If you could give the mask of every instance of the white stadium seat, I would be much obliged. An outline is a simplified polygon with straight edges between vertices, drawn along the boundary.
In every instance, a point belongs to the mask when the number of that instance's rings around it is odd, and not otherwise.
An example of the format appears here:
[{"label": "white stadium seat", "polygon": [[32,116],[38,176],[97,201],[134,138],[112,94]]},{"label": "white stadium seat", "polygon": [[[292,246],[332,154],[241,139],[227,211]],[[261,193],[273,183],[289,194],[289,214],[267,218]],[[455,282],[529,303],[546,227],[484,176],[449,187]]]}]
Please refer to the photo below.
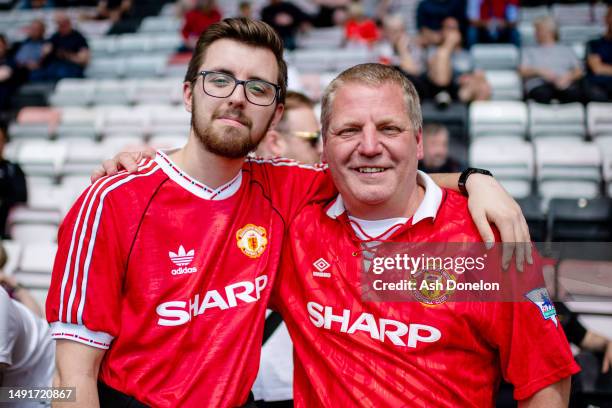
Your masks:
[{"label": "white stadium seat", "polygon": [[524,138],[527,130],[527,107],[523,102],[517,101],[479,101],[471,103],[469,113],[470,133],[472,138],[495,136],[512,136],[518,138]]},{"label": "white stadium seat", "polygon": [[517,47],[511,44],[475,44],[471,49],[471,53],[474,59],[475,66],[480,69],[487,70],[514,70],[517,68],[519,61],[519,52]]},{"label": "white stadium seat", "polygon": [[492,100],[521,100],[523,97],[523,90],[522,83],[517,71],[507,70],[499,70],[489,71],[485,71],[486,78],[492,89]]},{"label": "white stadium seat", "polygon": [[604,135],[612,135],[612,103],[591,102],[587,104],[587,126],[589,135],[594,138]]},{"label": "white stadium seat", "polygon": [[540,104],[532,101],[528,103],[529,115],[529,132],[532,138],[547,137],[552,137],[556,138],[563,137],[567,137],[583,139],[586,133],[585,122],[585,114],[583,105],[579,103],[557,104]]}]

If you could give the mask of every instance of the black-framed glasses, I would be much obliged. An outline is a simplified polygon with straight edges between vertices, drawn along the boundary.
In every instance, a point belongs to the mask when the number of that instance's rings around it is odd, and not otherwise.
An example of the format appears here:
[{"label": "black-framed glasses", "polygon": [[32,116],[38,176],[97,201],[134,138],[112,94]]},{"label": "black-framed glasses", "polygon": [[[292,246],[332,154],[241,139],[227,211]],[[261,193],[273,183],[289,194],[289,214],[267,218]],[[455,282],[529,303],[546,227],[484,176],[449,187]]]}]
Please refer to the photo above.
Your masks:
[{"label": "black-framed glasses", "polygon": [[278,96],[280,90],[280,86],[266,81],[257,79],[247,80],[239,80],[230,74],[214,71],[202,71],[197,74],[203,76],[203,90],[207,95],[218,98],[226,98],[232,95],[238,85],[243,85],[244,93],[247,100],[251,103],[260,106],[267,106],[272,105]]}]

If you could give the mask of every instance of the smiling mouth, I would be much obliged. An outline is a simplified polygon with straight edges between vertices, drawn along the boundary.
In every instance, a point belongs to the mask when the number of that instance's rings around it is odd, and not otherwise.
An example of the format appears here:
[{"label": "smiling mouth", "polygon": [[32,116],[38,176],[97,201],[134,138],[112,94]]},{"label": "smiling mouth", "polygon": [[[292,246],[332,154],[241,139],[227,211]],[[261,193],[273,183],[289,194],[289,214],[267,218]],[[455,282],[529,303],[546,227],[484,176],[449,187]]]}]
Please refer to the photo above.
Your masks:
[{"label": "smiling mouth", "polygon": [[363,174],[372,174],[385,172],[385,171],[389,169],[381,167],[360,167],[353,169],[356,171]]}]

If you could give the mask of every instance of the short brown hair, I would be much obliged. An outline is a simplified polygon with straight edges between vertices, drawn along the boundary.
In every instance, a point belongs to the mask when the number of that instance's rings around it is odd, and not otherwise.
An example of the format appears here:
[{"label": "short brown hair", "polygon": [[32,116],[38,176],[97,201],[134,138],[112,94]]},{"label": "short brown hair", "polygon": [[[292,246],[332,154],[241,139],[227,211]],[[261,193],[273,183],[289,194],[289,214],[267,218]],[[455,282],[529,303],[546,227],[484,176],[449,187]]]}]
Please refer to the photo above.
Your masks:
[{"label": "short brown hair", "polygon": [[321,105],[321,121],[323,137],[328,129],[331,116],[331,109],[336,92],[340,87],[349,82],[376,87],[389,83],[398,85],[402,88],[405,98],[405,104],[414,132],[420,132],[422,128],[422,116],[419,97],[413,84],[397,69],[386,65],[375,63],[366,63],[357,65],[346,70],[339,74],[326,88],[323,95]]},{"label": "short brown hair", "polygon": [[245,18],[227,18],[217,23],[213,24],[206,30],[202,34],[199,38],[193,54],[188,66],[184,81],[191,83],[191,87],[197,78],[198,70],[202,63],[205,57],[206,51],[213,42],[222,39],[231,39],[250,46],[264,48],[270,50],[274,55],[277,61],[278,71],[277,83],[280,89],[277,103],[284,103],[286,93],[287,75],[287,65],[283,58],[283,45],[282,41],[276,33],[274,29],[264,22]]}]

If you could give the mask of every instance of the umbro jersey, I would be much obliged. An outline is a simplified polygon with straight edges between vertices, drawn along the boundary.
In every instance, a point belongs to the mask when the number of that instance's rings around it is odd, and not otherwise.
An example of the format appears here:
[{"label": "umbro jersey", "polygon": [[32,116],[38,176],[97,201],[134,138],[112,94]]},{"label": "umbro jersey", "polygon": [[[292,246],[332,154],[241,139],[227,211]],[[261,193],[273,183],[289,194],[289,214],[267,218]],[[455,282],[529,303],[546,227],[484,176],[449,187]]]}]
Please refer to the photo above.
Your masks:
[{"label": "umbro jersey", "polygon": [[[493,407],[497,386],[502,376],[515,386],[515,397],[522,400],[543,388],[578,371],[562,329],[555,319],[545,320],[538,306],[531,302],[448,302],[429,306],[418,302],[364,302],[361,297],[361,247],[346,213],[332,215],[335,202],[327,208],[319,204],[307,205],[292,222],[283,253],[282,267],[273,292],[272,305],[281,312],[291,335],[294,346],[294,398],[296,407]],[[396,227],[387,240],[395,242],[480,242],[481,238],[469,215],[466,198],[452,191],[440,190],[439,206],[430,217],[422,206],[436,200],[427,193],[415,216],[402,226]]]},{"label": "umbro jersey", "polygon": [[235,179],[213,191],[185,175],[164,153],[159,152],[154,160],[142,161],[136,174],[121,173],[100,179],[83,193],[67,215],[59,231],[59,247],[47,302],[47,316],[54,339],[69,339],[106,350],[99,377],[104,383],[149,405],[159,407],[230,407],[244,404],[257,373],[266,307],[278,266],[285,225],[304,201],[316,198],[316,194],[331,195],[331,182],[322,169],[307,168],[285,159],[270,161],[248,159]]}]

